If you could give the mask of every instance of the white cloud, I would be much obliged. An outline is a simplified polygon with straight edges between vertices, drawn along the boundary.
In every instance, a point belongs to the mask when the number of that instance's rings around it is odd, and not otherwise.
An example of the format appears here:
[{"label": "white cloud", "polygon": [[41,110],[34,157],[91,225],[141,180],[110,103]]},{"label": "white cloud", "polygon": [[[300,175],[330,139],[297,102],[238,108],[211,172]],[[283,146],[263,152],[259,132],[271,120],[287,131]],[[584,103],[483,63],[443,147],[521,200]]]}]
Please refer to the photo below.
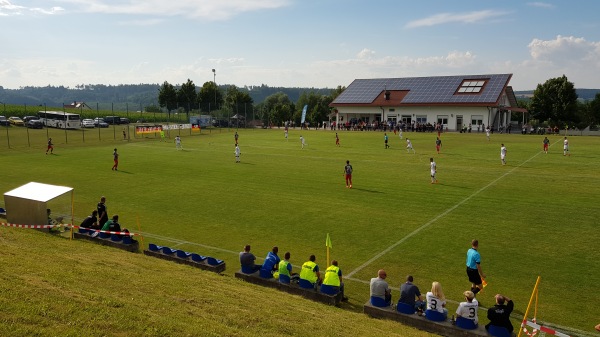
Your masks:
[{"label": "white cloud", "polygon": [[533,7],[535,7],[549,9],[553,9],[556,7],[555,5],[543,2],[530,2],[526,4]]},{"label": "white cloud", "polygon": [[483,22],[490,19],[504,16],[510,13],[504,11],[482,10],[484,11],[476,11],[465,13],[442,13],[433,15],[429,17],[408,22],[405,27],[410,28],[426,27],[450,23],[466,23],[470,24]]},{"label": "white cloud", "polygon": [[360,59],[366,59],[370,58],[375,55],[375,52],[366,48],[362,50],[357,54],[357,57]]},{"label": "white cloud", "polygon": [[48,9],[37,7],[28,7],[17,5],[15,5],[8,0],[0,0],[0,16],[13,16],[24,15],[28,13],[28,12],[49,15],[57,14],[65,10],[61,7],[52,7]]},{"label": "white cloud", "polygon": [[143,15],[170,16],[181,16],[211,20],[221,20],[230,18],[241,13],[264,9],[273,9],[288,6],[291,0],[229,0],[225,1],[219,0],[179,0],[175,1],[157,0],[62,0],[63,2],[71,4],[79,11],[92,13]]},{"label": "white cloud", "polygon": [[559,35],[553,40],[549,40],[533,39],[528,46],[532,59],[536,61],[547,61],[554,64],[576,64],[580,62],[600,59],[600,42],[588,42],[583,38],[570,36],[564,37]]}]

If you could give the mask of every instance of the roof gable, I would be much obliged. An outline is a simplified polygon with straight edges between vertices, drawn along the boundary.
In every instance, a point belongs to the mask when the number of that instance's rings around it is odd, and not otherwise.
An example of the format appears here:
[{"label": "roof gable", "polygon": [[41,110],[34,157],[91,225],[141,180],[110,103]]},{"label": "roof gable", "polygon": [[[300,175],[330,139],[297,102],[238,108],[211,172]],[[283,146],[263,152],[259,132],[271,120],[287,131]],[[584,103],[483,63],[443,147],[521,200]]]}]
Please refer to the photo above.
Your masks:
[{"label": "roof gable", "polygon": [[[377,79],[357,79],[352,82],[343,93],[338,96],[331,104],[332,106],[341,105],[375,105],[375,101],[387,90],[391,92],[398,91],[406,92],[397,106],[408,105],[435,105],[439,104],[460,105],[493,105],[497,103],[510,80],[513,74],[491,74],[487,75],[469,75],[447,76]],[[462,93],[458,90],[465,81],[485,81],[485,84],[478,93]]]}]

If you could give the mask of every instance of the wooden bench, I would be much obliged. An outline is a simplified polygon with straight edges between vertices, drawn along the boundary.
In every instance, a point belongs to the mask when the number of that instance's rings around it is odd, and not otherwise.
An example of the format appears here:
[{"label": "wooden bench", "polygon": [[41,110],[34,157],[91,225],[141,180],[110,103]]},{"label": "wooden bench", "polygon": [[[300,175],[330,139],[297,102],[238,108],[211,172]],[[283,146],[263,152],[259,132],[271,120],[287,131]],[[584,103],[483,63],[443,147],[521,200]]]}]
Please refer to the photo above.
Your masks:
[{"label": "wooden bench", "polygon": [[404,314],[397,311],[390,306],[388,307],[376,307],[371,304],[368,300],[363,309],[365,314],[375,318],[381,318],[394,320],[406,325],[412,326],[418,329],[449,337],[460,336],[475,337],[490,336],[482,325],[478,325],[477,329],[471,330],[462,329],[452,324],[450,320],[439,322],[429,320],[424,316],[420,316],[416,314]]},{"label": "wooden bench", "polygon": [[330,305],[339,306],[342,298],[341,293],[339,293],[335,296],[324,294],[315,290],[300,288],[296,283],[285,284],[280,282],[274,278],[266,278],[260,277],[258,271],[252,274],[247,274],[240,271],[235,273],[235,277],[250,283],[273,288],[292,294],[301,296],[314,301],[324,303]]},{"label": "wooden bench", "polygon": [[189,258],[181,258],[174,254],[169,255],[165,254],[161,251],[144,250],[143,253],[148,256],[152,256],[158,258],[178,263],[183,264],[210,271],[218,273],[222,273],[226,269],[226,265],[224,261],[216,265],[209,265],[206,258],[201,262],[194,261]]},{"label": "wooden bench", "polygon": [[139,243],[136,241],[130,244],[126,244],[122,242],[118,241],[113,241],[109,238],[100,238],[99,236],[93,237],[85,233],[74,232],[72,236],[76,239],[82,239],[92,241],[102,245],[104,245],[132,252],[139,252]]}]

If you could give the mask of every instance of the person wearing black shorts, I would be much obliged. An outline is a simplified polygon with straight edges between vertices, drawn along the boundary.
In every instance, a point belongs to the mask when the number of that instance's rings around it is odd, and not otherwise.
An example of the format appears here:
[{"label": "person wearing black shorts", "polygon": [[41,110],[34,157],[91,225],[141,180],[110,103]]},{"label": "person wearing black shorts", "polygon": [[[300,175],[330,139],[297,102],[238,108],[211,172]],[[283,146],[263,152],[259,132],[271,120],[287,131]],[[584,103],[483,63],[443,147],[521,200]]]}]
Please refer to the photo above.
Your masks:
[{"label": "person wearing black shorts", "polygon": [[482,279],[486,277],[485,276],[482,271],[480,263],[481,261],[480,255],[478,251],[478,240],[472,240],[472,247],[468,250],[467,254],[466,263],[466,272],[470,282],[472,283],[471,290],[474,294],[476,294],[483,289],[482,283],[483,283]]}]

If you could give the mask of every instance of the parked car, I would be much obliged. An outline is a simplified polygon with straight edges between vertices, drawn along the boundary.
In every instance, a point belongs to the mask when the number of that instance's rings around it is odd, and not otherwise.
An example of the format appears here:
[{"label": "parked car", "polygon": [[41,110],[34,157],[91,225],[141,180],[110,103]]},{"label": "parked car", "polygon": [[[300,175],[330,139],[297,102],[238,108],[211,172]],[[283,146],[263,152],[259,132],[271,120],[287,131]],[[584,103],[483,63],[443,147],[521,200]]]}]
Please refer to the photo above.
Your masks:
[{"label": "parked car", "polygon": [[94,124],[96,127],[103,128],[107,128],[109,126],[102,118],[98,118],[98,117],[94,119]]},{"label": "parked car", "polygon": [[37,116],[26,116],[21,119],[27,124],[28,121],[31,120],[37,120],[41,119]]},{"label": "parked car", "polygon": [[12,116],[8,118],[10,124],[17,126],[23,126],[25,125],[24,121],[20,118],[15,116]]},{"label": "parked car", "polygon": [[29,119],[25,124],[27,128],[38,129],[42,129],[43,127],[43,123],[41,120],[37,119]]},{"label": "parked car", "polygon": [[111,124],[116,124],[114,125],[120,124],[121,120],[120,117],[116,116],[107,116],[103,118],[106,123]]},{"label": "parked car", "polygon": [[10,122],[8,120],[5,116],[0,116],[0,125],[9,126],[10,126]]},{"label": "parked car", "polygon": [[120,124],[129,124],[130,122],[128,118],[122,118],[121,116],[120,120]]},{"label": "parked car", "polygon": [[92,119],[83,119],[81,123],[81,126],[84,128],[94,128],[96,126],[94,120]]}]

